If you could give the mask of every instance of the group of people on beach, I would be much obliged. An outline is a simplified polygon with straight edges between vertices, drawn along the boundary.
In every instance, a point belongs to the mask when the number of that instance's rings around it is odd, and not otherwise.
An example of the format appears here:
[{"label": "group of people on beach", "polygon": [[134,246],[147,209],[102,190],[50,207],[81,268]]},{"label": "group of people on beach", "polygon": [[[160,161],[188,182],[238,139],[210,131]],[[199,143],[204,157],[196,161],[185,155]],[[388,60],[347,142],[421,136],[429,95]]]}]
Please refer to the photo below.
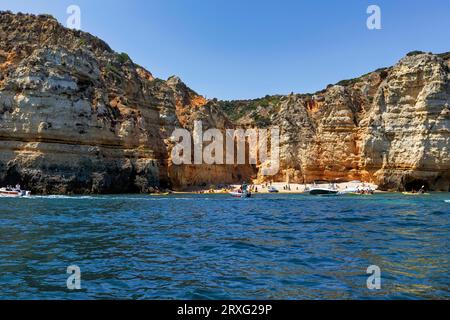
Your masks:
[{"label": "group of people on beach", "polygon": [[372,188],[360,189],[358,188],[356,193],[358,194],[365,195],[372,195],[374,194],[374,190],[370,189]]}]

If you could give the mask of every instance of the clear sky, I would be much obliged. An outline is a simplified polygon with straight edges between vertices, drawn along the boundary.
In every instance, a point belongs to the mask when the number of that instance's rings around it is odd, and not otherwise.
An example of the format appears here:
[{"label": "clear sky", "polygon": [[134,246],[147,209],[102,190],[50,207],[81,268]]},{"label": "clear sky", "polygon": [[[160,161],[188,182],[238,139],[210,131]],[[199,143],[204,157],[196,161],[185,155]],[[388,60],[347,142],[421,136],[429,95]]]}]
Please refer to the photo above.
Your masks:
[{"label": "clear sky", "polygon": [[[193,89],[209,98],[229,99],[254,98],[270,94],[277,94],[314,92],[340,80],[355,77],[381,67],[392,65],[408,52],[414,50],[441,52],[450,51],[450,0],[409,1],[403,0],[276,0],[130,0],[126,1],[76,0],[13,0],[0,0],[0,9],[33,13],[50,13],[65,25],[68,16],[65,8],[74,3],[81,8],[82,29],[103,39],[117,52],[127,52],[135,62],[144,66],[156,76],[164,79],[172,75],[178,75]],[[367,7],[373,3],[381,8],[382,30],[370,30],[366,27]]]}]

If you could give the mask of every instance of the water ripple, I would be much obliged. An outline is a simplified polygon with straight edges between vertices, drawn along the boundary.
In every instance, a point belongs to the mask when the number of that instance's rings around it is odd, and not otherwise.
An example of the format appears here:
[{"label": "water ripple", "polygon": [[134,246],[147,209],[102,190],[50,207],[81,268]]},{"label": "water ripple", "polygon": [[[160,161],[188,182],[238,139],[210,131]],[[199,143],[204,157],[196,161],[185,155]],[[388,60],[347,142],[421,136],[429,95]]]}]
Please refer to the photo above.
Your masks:
[{"label": "water ripple", "polygon": [[[211,195],[158,197],[126,195],[110,196],[54,196],[23,199],[0,199],[0,299],[108,299],[113,298],[136,299],[348,299],[356,298],[367,299],[414,299],[450,298],[450,259],[448,250],[450,242],[450,207],[444,202],[448,195],[440,194],[414,199],[388,194],[371,197],[346,197],[318,198],[300,195],[259,195],[255,198],[243,200]],[[82,290],[72,292],[66,289],[66,267],[77,264],[82,270]],[[374,292],[366,289],[367,267],[376,264],[382,269],[382,290]]]}]

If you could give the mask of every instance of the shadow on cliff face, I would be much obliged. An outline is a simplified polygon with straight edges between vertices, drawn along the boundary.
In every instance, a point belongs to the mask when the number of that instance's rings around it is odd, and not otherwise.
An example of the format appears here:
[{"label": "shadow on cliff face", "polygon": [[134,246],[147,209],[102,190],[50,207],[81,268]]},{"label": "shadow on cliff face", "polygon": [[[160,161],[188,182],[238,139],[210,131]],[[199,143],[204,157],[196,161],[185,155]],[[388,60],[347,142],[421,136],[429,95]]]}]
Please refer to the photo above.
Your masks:
[{"label": "shadow on cliff face", "polygon": [[157,186],[161,186],[159,175],[158,164],[152,161],[143,166],[136,163],[138,161],[115,161],[101,162],[85,158],[78,161],[76,166],[69,166],[59,163],[49,163],[43,159],[35,163],[29,164],[25,167],[13,160],[5,164],[0,162],[0,186],[13,185],[19,184],[25,189],[32,191],[33,194],[93,194],[145,193]]},{"label": "shadow on cliff face", "polygon": [[441,191],[450,192],[450,172],[447,172],[449,173],[437,177],[434,182],[435,187],[436,191]]},{"label": "shadow on cliff face", "polygon": [[423,186],[426,191],[448,191],[450,178],[448,179],[442,176],[438,176],[437,178],[431,177],[424,177],[422,173],[418,173],[417,175],[404,175],[400,172],[390,172],[384,175],[381,180],[377,182],[379,186],[379,190],[395,192],[396,191],[408,191],[408,192],[420,190]]},{"label": "shadow on cliff face", "polygon": [[14,186],[18,183],[22,185],[22,186],[27,185],[28,181],[21,176],[16,167],[17,166],[8,167],[5,171],[5,167],[3,163],[0,163],[0,172],[4,173],[0,175],[0,179],[1,187],[10,185]]},{"label": "shadow on cliff face", "polygon": [[450,192],[450,178],[444,175],[440,175],[435,178],[425,179],[411,177],[407,177],[402,180],[402,184],[403,190],[408,191],[419,191],[423,186],[425,190],[430,191],[439,191]]},{"label": "shadow on cliff face", "polygon": [[405,183],[404,184],[404,189],[409,192],[414,191],[419,191],[423,186],[425,190],[430,190],[430,186],[428,182],[424,180],[420,179],[413,179]]}]

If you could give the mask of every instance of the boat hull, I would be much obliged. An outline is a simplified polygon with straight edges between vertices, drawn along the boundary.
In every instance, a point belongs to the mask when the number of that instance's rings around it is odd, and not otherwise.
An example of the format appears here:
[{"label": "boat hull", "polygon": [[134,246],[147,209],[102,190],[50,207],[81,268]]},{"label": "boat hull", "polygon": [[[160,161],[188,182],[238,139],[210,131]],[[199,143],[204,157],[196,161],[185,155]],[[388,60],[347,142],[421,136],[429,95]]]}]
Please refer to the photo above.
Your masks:
[{"label": "boat hull", "polygon": [[247,192],[242,193],[238,192],[231,192],[229,193],[232,197],[237,198],[249,198],[251,197],[251,193]]},{"label": "boat hull", "polygon": [[0,191],[0,197],[16,198],[21,197],[26,197],[31,195],[31,192],[27,191],[11,191],[3,189],[1,190]]},{"label": "boat hull", "polygon": [[338,191],[337,190],[325,189],[311,189],[309,192],[310,195],[337,195],[338,193]]}]

